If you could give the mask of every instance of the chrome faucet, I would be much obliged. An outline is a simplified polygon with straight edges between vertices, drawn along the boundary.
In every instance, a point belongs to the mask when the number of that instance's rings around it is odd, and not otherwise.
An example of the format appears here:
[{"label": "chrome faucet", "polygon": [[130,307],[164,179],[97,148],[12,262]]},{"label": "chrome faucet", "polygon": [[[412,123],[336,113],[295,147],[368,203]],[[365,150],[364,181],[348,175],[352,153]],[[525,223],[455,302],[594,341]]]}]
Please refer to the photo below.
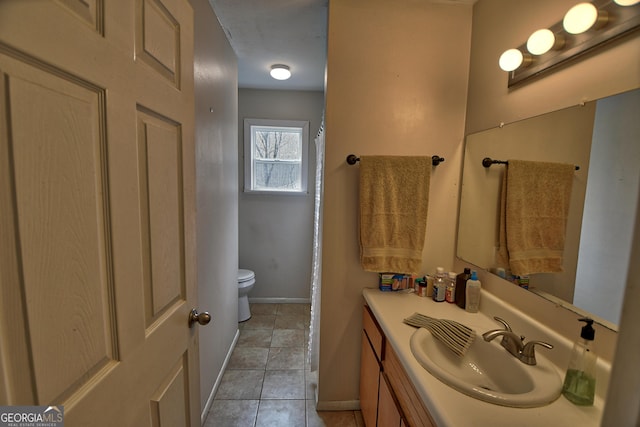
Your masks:
[{"label": "chrome faucet", "polygon": [[525,338],[524,336],[519,336],[513,332],[509,324],[504,320],[498,317],[493,318],[503,324],[504,329],[498,329],[487,331],[482,335],[484,340],[488,342],[499,336],[502,336],[501,345],[511,354],[522,362],[529,365],[536,365],[535,352],[535,346],[538,345],[550,349],[554,348],[551,344],[540,341],[531,341],[525,344],[524,342]]}]

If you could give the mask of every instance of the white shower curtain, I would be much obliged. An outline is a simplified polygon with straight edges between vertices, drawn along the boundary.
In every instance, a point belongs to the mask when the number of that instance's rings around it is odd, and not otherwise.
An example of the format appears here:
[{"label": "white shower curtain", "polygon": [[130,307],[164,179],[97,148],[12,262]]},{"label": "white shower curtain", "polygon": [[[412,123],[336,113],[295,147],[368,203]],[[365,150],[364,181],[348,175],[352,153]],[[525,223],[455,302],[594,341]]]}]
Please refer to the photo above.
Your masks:
[{"label": "white shower curtain", "polygon": [[324,162],[324,119],[323,119],[317,136],[315,140],[316,152],[315,202],[314,213],[314,227],[311,290],[311,314],[308,347],[308,359],[311,371],[318,371],[319,349],[320,309],[322,254],[322,217]]}]

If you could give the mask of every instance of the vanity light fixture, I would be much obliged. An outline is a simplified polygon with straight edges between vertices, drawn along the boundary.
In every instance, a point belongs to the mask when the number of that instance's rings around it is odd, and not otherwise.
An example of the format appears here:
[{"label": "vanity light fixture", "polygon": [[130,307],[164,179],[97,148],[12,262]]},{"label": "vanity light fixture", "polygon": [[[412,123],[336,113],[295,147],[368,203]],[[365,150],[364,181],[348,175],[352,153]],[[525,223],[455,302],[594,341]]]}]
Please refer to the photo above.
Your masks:
[{"label": "vanity light fixture", "polygon": [[277,80],[286,80],[290,78],[291,76],[291,72],[289,66],[281,64],[276,64],[271,66],[271,70],[270,73],[271,77]]},{"label": "vanity light fixture", "polygon": [[513,71],[517,69],[526,63],[530,63],[531,59],[529,55],[524,54],[518,49],[509,49],[501,55],[499,61],[499,65],[502,70],[507,71]]},{"label": "vanity light fixture", "polygon": [[636,4],[640,3],[640,0],[614,0],[615,3],[621,6],[632,6]]},{"label": "vanity light fixture", "polygon": [[563,26],[565,31],[570,34],[581,34],[587,31],[593,27],[596,28],[602,27],[607,22],[608,16],[607,11],[598,10],[592,3],[588,3],[580,3],[572,7],[565,15],[563,21]]},{"label": "vanity light fixture", "polygon": [[542,55],[553,49],[558,49],[562,47],[564,43],[564,39],[562,35],[556,36],[550,29],[541,29],[534,32],[529,38],[526,45],[529,52],[534,55]]},{"label": "vanity light fixture", "polygon": [[594,0],[590,2],[578,3],[567,12],[562,20],[547,28],[538,30],[531,34],[526,43],[516,48],[506,50],[500,57],[499,62],[500,68],[508,72],[508,88],[524,81],[538,76],[583,55],[595,48],[606,44],[640,29],[640,0]]}]

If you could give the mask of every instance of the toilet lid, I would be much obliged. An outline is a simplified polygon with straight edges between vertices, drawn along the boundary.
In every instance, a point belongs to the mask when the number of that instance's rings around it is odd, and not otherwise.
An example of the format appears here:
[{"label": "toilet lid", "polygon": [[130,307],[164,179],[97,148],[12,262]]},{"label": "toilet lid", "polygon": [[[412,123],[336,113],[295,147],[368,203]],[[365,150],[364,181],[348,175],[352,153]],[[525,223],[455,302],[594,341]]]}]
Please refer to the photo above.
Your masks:
[{"label": "toilet lid", "polygon": [[244,269],[240,269],[238,270],[238,274],[237,276],[238,282],[242,282],[251,280],[255,278],[255,275],[253,271]]}]

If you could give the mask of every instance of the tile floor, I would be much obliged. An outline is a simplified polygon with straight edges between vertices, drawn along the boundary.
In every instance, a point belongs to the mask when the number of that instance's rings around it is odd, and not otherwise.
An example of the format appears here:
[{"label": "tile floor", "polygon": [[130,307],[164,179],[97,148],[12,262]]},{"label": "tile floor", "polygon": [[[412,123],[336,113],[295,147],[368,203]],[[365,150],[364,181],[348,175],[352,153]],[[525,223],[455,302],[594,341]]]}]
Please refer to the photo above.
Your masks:
[{"label": "tile floor", "polygon": [[205,427],[263,427],[267,426],[288,427],[360,427],[364,425],[360,411],[317,412],[314,407],[315,399],[316,380],[306,361],[307,338],[311,307],[307,304],[251,304],[252,318],[239,324],[240,334],[205,423]]}]

